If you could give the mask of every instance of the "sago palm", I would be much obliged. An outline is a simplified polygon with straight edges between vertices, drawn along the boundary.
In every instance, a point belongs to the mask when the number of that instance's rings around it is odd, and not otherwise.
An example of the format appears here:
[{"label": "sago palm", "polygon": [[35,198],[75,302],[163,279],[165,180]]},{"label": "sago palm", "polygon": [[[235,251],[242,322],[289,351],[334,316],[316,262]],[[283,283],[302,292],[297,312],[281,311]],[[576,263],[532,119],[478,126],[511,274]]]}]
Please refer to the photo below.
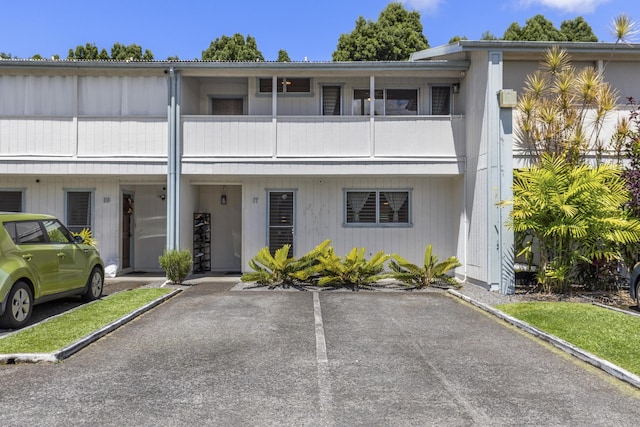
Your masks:
[{"label": "sago palm", "polygon": [[451,256],[445,260],[439,263],[437,256],[433,255],[432,250],[432,245],[428,244],[425,250],[423,266],[419,266],[408,261],[404,258],[396,254],[393,255],[389,265],[393,272],[392,276],[396,279],[410,286],[420,288],[429,286],[440,283],[453,286],[459,286],[454,277],[448,275],[447,273],[461,265],[459,261],[455,256]]},{"label": "sago palm", "polygon": [[369,284],[386,277],[383,273],[385,261],[390,257],[382,251],[375,254],[368,260],[365,257],[365,248],[354,248],[343,258],[336,255],[332,248],[319,258],[321,272],[321,276],[318,281],[318,285],[336,285],[356,288]]}]

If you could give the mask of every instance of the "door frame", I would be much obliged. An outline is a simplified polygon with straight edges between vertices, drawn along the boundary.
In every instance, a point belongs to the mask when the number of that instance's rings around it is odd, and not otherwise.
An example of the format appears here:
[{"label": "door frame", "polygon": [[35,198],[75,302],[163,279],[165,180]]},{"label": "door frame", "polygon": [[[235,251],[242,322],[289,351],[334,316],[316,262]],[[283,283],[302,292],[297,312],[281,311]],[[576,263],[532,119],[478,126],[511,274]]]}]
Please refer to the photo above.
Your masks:
[{"label": "door frame", "polygon": [[[120,240],[120,270],[124,272],[133,271],[134,263],[134,245],[135,241],[134,236],[135,220],[134,222],[135,208],[135,195],[134,191],[128,190],[122,190],[122,195],[120,199],[121,203]],[[128,221],[129,234],[128,239],[129,252],[128,261],[128,266],[125,267],[124,249],[126,244],[124,234],[125,233],[126,221]],[[131,202],[129,206],[127,206],[129,198]],[[125,210],[131,209],[130,213],[126,212]]]}]

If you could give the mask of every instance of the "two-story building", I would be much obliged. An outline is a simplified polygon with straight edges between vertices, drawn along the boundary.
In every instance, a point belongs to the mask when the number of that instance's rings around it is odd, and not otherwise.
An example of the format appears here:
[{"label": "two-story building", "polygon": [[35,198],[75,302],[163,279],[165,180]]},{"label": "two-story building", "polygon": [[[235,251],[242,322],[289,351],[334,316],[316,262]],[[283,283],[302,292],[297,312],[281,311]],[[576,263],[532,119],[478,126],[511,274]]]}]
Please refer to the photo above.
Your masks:
[{"label": "two-story building", "polygon": [[[416,53],[408,62],[292,63],[252,62],[137,62],[0,60],[0,210],[42,212],[57,215],[74,230],[91,228],[103,258],[124,273],[135,271],[160,271],[158,260],[164,249],[188,249],[202,255],[193,245],[194,230],[203,225],[199,213],[210,213],[210,260],[205,269],[218,273],[247,271],[249,261],[261,247],[277,248],[291,242],[293,255],[302,255],[328,237],[340,255],[354,247],[399,254],[419,264],[429,242],[441,257],[456,255],[464,265],[456,271],[459,277],[505,292],[512,281],[512,235],[503,225],[509,211],[495,203],[509,198],[513,163],[513,95],[522,87],[525,75],[534,70],[548,44],[523,42],[463,42]],[[606,77],[625,96],[640,96],[633,77],[640,75],[640,54],[633,47],[600,43],[563,44],[580,63],[601,66],[607,60]]]}]

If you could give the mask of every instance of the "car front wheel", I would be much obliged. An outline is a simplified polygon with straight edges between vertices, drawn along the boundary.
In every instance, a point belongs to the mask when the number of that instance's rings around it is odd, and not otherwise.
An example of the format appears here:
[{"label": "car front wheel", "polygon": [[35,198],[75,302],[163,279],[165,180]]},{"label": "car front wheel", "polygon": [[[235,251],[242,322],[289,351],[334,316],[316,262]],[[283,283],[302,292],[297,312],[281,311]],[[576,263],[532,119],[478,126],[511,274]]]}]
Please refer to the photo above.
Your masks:
[{"label": "car front wheel", "polygon": [[102,294],[104,286],[104,280],[102,272],[99,267],[95,267],[89,277],[87,284],[87,288],[85,292],[81,297],[87,302],[96,300],[100,298]]},{"label": "car front wheel", "polygon": [[19,281],[13,287],[8,295],[7,306],[4,313],[0,318],[0,327],[14,329],[21,328],[27,323],[31,316],[33,308],[33,295],[31,289],[26,283]]}]

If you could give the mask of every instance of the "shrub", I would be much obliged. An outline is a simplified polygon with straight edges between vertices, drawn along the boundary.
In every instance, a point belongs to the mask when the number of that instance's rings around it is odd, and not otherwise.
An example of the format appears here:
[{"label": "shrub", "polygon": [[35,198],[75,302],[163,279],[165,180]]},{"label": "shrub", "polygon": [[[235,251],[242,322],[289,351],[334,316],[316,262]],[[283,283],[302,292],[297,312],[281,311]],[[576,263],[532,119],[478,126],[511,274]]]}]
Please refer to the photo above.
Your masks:
[{"label": "shrub", "polygon": [[369,284],[388,276],[383,274],[384,264],[389,256],[381,251],[373,255],[372,259],[368,260],[364,257],[365,248],[354,248],[343,258],[334,254],[333,248],[331,248],[318,259],[320,264],[318,268],[321,276],[318,280],[318,285],[327,285],[332,284],[357,288],[364,285]]},{"label": "shrub", "polygon": [[607,262],[623,258],[619,248],[640,242],[640,222],[622,208],[629,199],[620,170],[614,166],[604,165],[593,167],[586,165],[573,166],[563,157],[543,154],[540,165],[514,172],[513,209],[507,225],[521,236],[516,240],[523,246],[515,249],[521,254],[539,247],[540,267],[537,279],[545,291],[565,292],[576,278],[579,262],[591,263],[595,260]]},{"label": "shrub", "polygon": [[159,258],[160,266],[165,272],[168,278],[172,283],[180,285],[185,279],[192,267],[192,257],[190,251],[186,250],[182,250],[180,251],[176,250],[166,251]]},{"label": "shrub", "polygon": [[390,262],[390,268],[393,270],[392,277],[410,286],[421,288],[436,284],[450,285],[456,287],[460,286],[454,277],[447,275],[448,272],[461,265],[459,261],[456,257],[452,256],[442,262],[438,263],[438,257],[432,254],[432,246],[430,243],[426,248],[424,258],[424,265],[421,267],[411,263],[395,253]]},{"label": "shrub", "polygon": [[244,282],[255,282],[262,285],[276,286],[280,285],[287,287],[299,281],[305,281],[318,272],[318,260],[327,250],[331,240],[326,240],[309,252],[300,258],[290,257],[288,255],[292,245],[286,244],[272,255],[267,247],[262,248],[255,257],[248,262],[253,271],[243,274],[240,279]]},{"label": "shrub", "polygon": [[83,243],[90,245],[95,247],[97,245],[97,241],[92,237],[92,232],[90,229],[84,228],[79,232],[72,232],[73,236],[81,236],[83,240]]}]

